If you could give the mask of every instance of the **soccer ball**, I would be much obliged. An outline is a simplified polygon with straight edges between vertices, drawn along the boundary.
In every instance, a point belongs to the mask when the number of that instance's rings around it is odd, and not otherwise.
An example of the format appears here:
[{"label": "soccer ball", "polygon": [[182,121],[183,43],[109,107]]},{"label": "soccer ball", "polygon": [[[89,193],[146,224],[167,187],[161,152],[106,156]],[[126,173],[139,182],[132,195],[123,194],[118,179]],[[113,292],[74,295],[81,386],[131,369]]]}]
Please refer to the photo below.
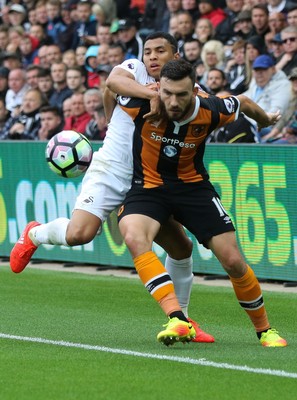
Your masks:
[{"label": "soccer ball", "polygon": [[93,152],[92,147],[88,139],[80,133],[70,130],[64,130],[52,137],[47,144],[45,153],[47,162],[51,170],[57,174],[66,178],[73,178],[82,175],[87,169],[91,163]]}]

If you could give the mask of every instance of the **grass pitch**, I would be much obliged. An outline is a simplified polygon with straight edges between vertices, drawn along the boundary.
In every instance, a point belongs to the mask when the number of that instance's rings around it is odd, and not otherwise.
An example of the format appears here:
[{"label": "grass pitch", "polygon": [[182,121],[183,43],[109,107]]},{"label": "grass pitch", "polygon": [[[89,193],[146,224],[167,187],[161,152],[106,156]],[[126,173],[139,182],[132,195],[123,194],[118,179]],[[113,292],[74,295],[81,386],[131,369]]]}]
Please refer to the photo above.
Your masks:
[{"label": "grass pitch", "polygon": [[255,400],[294,399],[297,392],[297,353],[296,294],[264,292],[264,298],[272,326],[277,328],[290,344],[287,348],[262,348],[248,318],[239,306],[232,290],[228,288],[194,285],[191,300],[190,315],[199,322],[204,329],[216,337],[215,344],[177,344],[168,348],[156,342],[156,336],[166,321],[162,312],[137,279],[106,277],[73,273],[35,270],[29,268],[20,275],[13,274],[7,266],[0,269],[1,326],[0,331],[0,400],[62,400],[68,399],[91,400],[147,400],[172,400],[184,398],[210,400]]}]

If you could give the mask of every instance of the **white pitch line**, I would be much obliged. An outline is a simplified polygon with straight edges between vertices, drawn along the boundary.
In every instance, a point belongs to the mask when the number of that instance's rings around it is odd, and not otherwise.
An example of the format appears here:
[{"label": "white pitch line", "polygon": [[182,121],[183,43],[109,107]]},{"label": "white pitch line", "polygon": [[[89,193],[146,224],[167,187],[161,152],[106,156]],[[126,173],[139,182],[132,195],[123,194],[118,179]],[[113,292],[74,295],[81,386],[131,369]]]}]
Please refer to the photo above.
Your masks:
[{"label": "white pitch line", "polygon": [[52,345],[66,347],[97,351],[101,352],[112,353],[131,356],[177,362],[216,368],[232,370],[267,375],[271,375],[281,377],[297,379],[297,373],[278,370],[258,368],[254,368],[246,366],[235,365],[226,363],[219,363],[211,361],[207,361],[206,359],[196,359],[185,357],[168,356],[151,353],[144,353],[135,351],[92,345],[62,341],[51,340],[42,338],[34,337],[19,336],[10,334],[0,333],[0,338],[7,339],[29,342],[39,343]]}]

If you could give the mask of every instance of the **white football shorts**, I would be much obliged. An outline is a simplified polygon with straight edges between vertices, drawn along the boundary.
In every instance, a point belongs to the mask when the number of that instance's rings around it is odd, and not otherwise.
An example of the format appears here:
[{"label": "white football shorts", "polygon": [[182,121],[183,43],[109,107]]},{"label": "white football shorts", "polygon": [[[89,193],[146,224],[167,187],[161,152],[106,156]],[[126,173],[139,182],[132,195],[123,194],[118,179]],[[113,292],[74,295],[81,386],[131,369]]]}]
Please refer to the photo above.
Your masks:
[{"label": "white football shorts", "polygon": [[119,173],[119,165],[105,161],[99,152],[95,152],[91,164],[86,173],[82,181],[81,191],[76,201],[74,208],[84,210],[97,216],[104,222],[112,211],[116,209],[123,201],[128,190],[130,189],[132,177],[132,171],[128,173],[128,167],[125,174],[123,174],[123,165],[121,169],[121,173]]}]

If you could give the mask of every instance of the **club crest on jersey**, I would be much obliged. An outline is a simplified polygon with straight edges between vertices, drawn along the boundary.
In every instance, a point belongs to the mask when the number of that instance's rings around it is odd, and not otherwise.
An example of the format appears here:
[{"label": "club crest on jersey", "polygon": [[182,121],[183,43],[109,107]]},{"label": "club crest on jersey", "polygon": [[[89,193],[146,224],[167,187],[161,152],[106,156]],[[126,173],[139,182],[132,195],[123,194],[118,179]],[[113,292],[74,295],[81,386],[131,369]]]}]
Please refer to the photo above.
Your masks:
[{"label": "club crest on jersey", "polygon": [[168,157],[172,158],[173,157],[177,154],[177,150],[174,146],[170,145],[166,146],[165,146],[163,150],[164,154]]},{"label": "club crest on jersey", "polygon": [[193,125],[192,128],[192,133],[191,131],[192,136],[197,137],[203,132],[204,132],[204,131],[206,127],[205,125]]},{"label": "club crest on jersey", "polygon": [[235,110],[235,104],[233,99],[231,98],[225,98],[227,99],[223,99],[225,106],[229,114],[233,113]]}]

